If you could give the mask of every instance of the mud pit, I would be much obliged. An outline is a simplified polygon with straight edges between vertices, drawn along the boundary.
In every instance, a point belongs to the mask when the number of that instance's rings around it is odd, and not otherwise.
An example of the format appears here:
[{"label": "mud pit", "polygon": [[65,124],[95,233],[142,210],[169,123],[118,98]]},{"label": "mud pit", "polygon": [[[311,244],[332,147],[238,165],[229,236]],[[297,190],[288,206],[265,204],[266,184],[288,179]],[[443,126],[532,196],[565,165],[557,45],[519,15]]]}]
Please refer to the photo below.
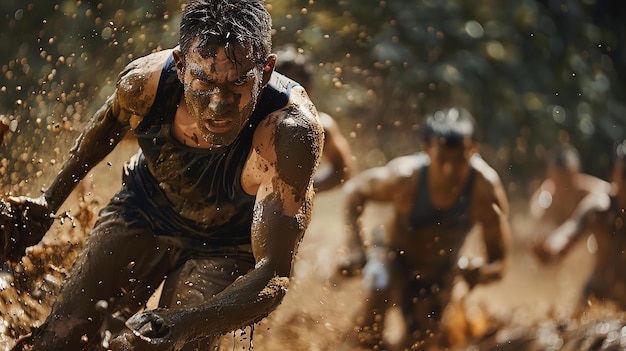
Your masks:
[{"label": "mud pit", "polygon": [[[523,206],[514,205],[511,220],[514,232],[510,269],[502,282],[474,289],[464,300],[466,313],[456,315],[454,327],[460,350],[626,350],[626,316],[609,305],[593,302],[585,313],[574,315],[573,307],[578,301],[580,292],[593,262],[583,242],[559,264],[540,266],[523,248],[528,235],[524,230]],[[277,310],[259,324],[222,337],[222,350],[349,350],[343,343],[351,327],[351,317],[360,306],[364,298],[359,279],[336,276],[335,271],[340,250],[344,240],[343,219],[338,215],[341,211],[341,192],[335,190],[317,195],[312,222],[300,248],[288,294]],[[98,210],[119,187],[122,163],[137,150],[133,142],[125,142],[90,174],[64,206],[76,219],[61,224],[57,221],[41,245],[29,249],[27,257],[12,273],[0,272],[0,351],[9,350],[17,338],[29,332],[31,327],[39,325],[47,314],[62,281],[82,243],[85,231],[92,223]],[[388,214],[386,208],[374,206],[367,209],[365,217],[369,228]],[[397,322],[397,315],[392,309],[385,334],[392,343],[401,332]],[[477,252],[476,238],[470,238],[466,246],[467,253]],[[156,302],[154,297],[148,304],[153,308]]]}]

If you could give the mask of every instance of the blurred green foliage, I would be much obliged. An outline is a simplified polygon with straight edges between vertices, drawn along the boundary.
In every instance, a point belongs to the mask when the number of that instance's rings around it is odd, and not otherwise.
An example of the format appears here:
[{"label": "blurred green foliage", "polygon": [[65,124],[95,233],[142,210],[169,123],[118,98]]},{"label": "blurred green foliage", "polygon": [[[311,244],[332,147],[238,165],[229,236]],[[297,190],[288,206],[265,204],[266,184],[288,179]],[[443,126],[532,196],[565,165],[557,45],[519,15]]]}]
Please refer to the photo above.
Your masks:
[{"label": "blurred green foliage", "polygon": [[[267,0],[267,5],[273,15],[275,49],[294,44],[315,68],[314,99],[318,108],[334,116],[351,142],[360,168],[381,165],[392,158],[419,150],[419,126],[424,115],[438,108],[456,105],[465,107],[475,115],[481,130],[482,154],[500,173],[512,195],[526,195],[531,180],[542,175],[545,150],[560,142],[570,142],[580,150],[586,172],[605,177],[613,143],[626,137],[626,108],[623,82],[626,77],[626,32],[620,20],[623,6],[619,1],[603,0],[446,0],[367,1],[357,0]],[[0,66],[2,70],[0,114],[19,121],[19,130],[5,141],[0,172],[16,191],[24,185],[17,173],[42,171],[48,163],[57,168],[65,152],[91,114],[113,89],[117,73],[133,58],[176,44],[181,1],[86,1],[30,2],[5,0],[0,5]],[[57,146],[57,154],[49,154]]]}]

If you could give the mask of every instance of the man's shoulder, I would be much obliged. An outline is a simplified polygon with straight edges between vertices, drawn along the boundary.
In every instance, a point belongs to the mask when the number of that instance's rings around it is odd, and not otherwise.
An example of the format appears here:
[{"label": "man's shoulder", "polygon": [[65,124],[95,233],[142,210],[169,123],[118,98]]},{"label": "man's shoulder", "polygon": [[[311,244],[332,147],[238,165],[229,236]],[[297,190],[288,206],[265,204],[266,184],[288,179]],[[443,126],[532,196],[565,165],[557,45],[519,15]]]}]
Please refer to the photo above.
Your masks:
[{"label": "man's shoulder", "polygon": [[418,152],[408,155],[400,156],[393,159],[388,162],[385,166],[393,172],[401,174],[411,174],[420,169],[430,164],[430,160],[428,156],[425,152]]},{"label": "man's shoulder", "polygon": [[299,86],[294,86],[290,95],[290,99],[285,106],[269,114],[266,119],[267,123],[262,123],[261,126],[272,129],[278,137],[283,134],[300,133],[317,133],[323,136],[323,127],[314,105],[304,92],[303,88]]},{"label": "man's shoulder", "polygon": [[355,182],[364,182],[366,183],[371,181],[382,182],[389,185],[392,184],[396,187],[401,187],[409,185],[415,182],[408,182],[408,180],[415,178],[420,169],[429,163],[428,155],[421,153],[414,154],[396,157],[383,165],[370,168],[355,176]]},{"label": "man's shoulder", "polygon": [[130,62],[119,75],[117,85],[117,94],[121,104],[132,111],[136,114],[143,115],[147,113],[154,100],[159,82],[162,69],[168,59],[172,54],[172,50],[164,50],[138,58]]},{"label": "man's shoulder", "polygon": [[484,179],[488,183],[492,185],[498,184],[502,183],[500,177],[496,170],[492,167],[478,154],[474,154],[469,161],[471,166],[479,176],[479,179]]}]

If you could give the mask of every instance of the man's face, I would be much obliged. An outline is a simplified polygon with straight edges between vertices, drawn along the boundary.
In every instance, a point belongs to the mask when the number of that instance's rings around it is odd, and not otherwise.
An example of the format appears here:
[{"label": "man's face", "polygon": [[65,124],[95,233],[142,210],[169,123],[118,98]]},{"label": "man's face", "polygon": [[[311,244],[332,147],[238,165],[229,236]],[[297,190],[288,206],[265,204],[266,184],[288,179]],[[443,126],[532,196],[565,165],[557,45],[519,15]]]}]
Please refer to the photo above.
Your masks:
[{"label": "man's face", "polygon": [[235,50],[236,63],[232,62],[226,55],[224,47],[216,46],[210,50],[208,57],[202,57],[198,51],[195,43],[183,59],[181,54],[178,59],[182,65],[182,70],[179,70],[179,78],[184,86],[184,97],[188,111],[195,119],[204,140],[216,147],[229,145],[243,129],[255,107],[261,92],[263,75],[260,66],[250,61],[243,50]]},{"label": "man's face", "polygon": [[462,145],[450,146],[446,146],[444,142],[433,138],[427,146],[425,151],[428,153],[430,160],[430,166],[437,175],[438,178],[451,185],[460,185],[464,184],[470,165],[469,161],[474,150],[472,141],[469,137],[464,141]]}]

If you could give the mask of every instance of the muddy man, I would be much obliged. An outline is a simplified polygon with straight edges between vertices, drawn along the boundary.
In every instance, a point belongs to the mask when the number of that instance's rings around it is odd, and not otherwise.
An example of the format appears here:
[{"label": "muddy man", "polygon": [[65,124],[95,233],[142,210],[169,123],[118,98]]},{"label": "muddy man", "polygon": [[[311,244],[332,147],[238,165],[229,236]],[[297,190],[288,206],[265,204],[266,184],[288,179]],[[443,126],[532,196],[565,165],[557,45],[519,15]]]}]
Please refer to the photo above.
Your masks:
[{"label": "muddy man", "polygon": [[[498,175],[476,152],[477,144],[474,137],[475,123],[473,117],[464,109],[452,108],[435,112],[426,118],[422,138],[422,152],[394,159],[384,166],[369,169],[354,177],[345,184],[347,222],[350,228],[348,244],[349,255],[343,268],[351,273],[365,265],[362,272],[368,299],[356,318],[358,334],[350,342],[366,349],[381,347],[385,313],[391,306],[400,306],[406,324],[407,334],[399,349],[412,349],[428,342],[438,344],[443,342],[438,330],[444,308],[447,304],[455,275],[460,273],[471,286],[500,278],[503,272],[509,238],[508,215],[508,200]],[[368,202],[382,202],[392,205],[393,216],[383,227],[374,231],[370,245],[363,250],[361,216]],[[471,229],[480,225],[487,258],[457,259],[460,249]]]},{"label": "muddy man", "polygon": [[[8,256],[19,256],[27,244],[35,244],[46,234],[53,216],[81,179],[117,145],[127,132],[135,134],[141,149],[124,167],[122,188],[102,210],[47,319],[33,334],[33,350],[82,350],[99,343],[102,314],[96,310],[96,303],[104,300],[131,331],[110,338],[110,350],[209,350],[217,336],[259,321],[276,308],[285,294],[297,248],[310,221],[313,193],[312,180],[323,146],[323,131],[316,110],[303,88],[284,76],[273,72],[277,56],[271,53],[271,19],[262,0],[191,0],[182,11],[179,46],[134,60],[121,72],[114,92],[92,118],[69,153],[69,157],[49,188],[39,198],[13,197],[6,199],[21,228],[11,234],[18,240]],[[158,309],[139,312],[162,281],[165,281]]]}]

